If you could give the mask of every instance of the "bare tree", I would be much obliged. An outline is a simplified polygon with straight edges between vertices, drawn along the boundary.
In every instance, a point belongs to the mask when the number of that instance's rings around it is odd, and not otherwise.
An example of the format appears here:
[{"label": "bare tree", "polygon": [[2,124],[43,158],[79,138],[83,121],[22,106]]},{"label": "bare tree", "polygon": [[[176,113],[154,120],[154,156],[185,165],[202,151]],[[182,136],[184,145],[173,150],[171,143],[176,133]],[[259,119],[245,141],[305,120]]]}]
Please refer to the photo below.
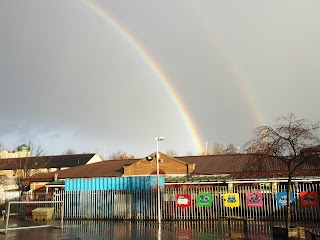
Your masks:
[{"label": "bare tree", "polygon": [[135,158],[134,155],[130,155],[125,152],[124,152],[120,150],[116,152],[111,154],[109,157],[109,159],[114,160],[120,160],[129,159],[133,159]]},{"label": "bare tree", "polygon": [[210,152],[205,150],[202,150],[200,153],[201,157],[202,156],[210,155]]},{"label": "bare tree", "polygon": [[[46,153],[44,148],[30,140],[27,145],[21,145],[16,147],[14,151],[10,151],[8,156],[4,157],[0,160],[0,169],[5,171],[11,170],[12,175],[5,172],[2,176],[6,183],[6,185],[16,185],[18,190],[20,191],[20,197],[22,197],[23,193],[29,189],[30,183],[24,180],[24,178],[28,177],[41,172],[43,169],[47,169],[48,167],[49,158],[44,156]],[[20,152],[26,152],[23,154]]]},{"label": "bare tree", "polygon": [[233,154],[238,153],[238,149],[232,144],[228,144],[226,148],[226,149],[223,150],[223,154]]},{"label": "bare tree", "polygon": [[63,155],[72,155],[76,154],[75,150],[74,150],[70,148],[68,148],[64,153],[63,151]]},{"label": "bare tree", "polygon": [[215,155],[219,155],[223,153],[223,148],[224,148],[223,144],[217,143],[215,143],[213,147],[213,154]]},{"label": "bare tree", "polygon": [[4,145],[1,139],[0,141],[0,151],[4,150]]},{"label": "bare tree", "polygon": [[169,149],[166,151],[166,155],[173,157],[179,156],[178,155],[177,151],[173,150],[175,149]]},{"label": "bare tree", "polygon": [[[29,140],[28,145],[30,149],[30,156],[28,157],[24,157],[15,159],[13,169],[13,173],[15,181],[21,196],[22,198],[23,192],[24,192],[28,190],[30,186],[30,182],[24,181],[24,178],[29,177],[35,174],[41,173],[41,169],[47,168],[46,164],[47,165],[49,161],[49,158],[44,157],[46,153],[44,148],[40,145],[35,144],[33,141]],[[11,161],[13,161],[12,158]]]},{"label": "bare tree", "polygon": [[193,153],[190,151],[189,150],[186,154],[186,156],[193,156]]},{"label": "bare tree", "polygon": [[320,123],[313,123],[305,119],[297,120],[294,114],[290,114],[287,116],[278,118],[275,126],[261,126],[254,130],[253,137],[246,145],[247,151],[253,153],[259,153],[274,156],[286,166],[288,180],[287,185],[287,203],[286,210],[287,212],[286,227],[290,225],[291,220],[290,197],[292,177],[296,171],[306,165],[306,164],[316,166],[316,162],[319,162],[319,155],[310,153],[306,150],[303,155],[299,153],[307,148],[314,146],[320,143],[319,133]]}]

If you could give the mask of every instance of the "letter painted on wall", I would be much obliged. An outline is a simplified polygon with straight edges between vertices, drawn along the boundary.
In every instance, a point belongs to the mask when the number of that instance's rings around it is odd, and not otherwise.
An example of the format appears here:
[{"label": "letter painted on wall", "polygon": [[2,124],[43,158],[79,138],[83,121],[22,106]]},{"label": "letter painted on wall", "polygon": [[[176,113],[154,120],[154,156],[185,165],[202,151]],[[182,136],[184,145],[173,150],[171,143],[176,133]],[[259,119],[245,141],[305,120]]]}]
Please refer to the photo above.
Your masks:
[{"label": "letter painted on wall", "polygon": [[190,207],[191,203],[191,199],[190,194],[178,194],[176,199],[177,207],[182,208],[186,208]]},{"label": "letter painted on wall", "polygon": [[[281,191],[283,192],[278,192],[276,196],[276,201],[278,206],[287,206],[287,192],[285,191]],[[290,192],[290,204],[293,205],[293,204],[295,200],[295,199],[292,192]]]},{"label": "letter painted on wall", "polygon": [[319,205],[318,194],[317,192],[300,192],[301,207],[302,206],[317,206]]},{"label": "letter painted on wall", "polygon": [[239,207],[240,205],[239,194],[237,193],[225,193],[227,194],[223,194],[224,202],[225,207],[231,207],[231,208],[235,207]]},{"label": "letter painted on wall", "polygon": [[246,198],[247,205],[250,207],[262,207],[263,205],[263,197],[262,193],[247,193]]},{"label": "letter painted on wall", "polygon": [[212,205],[212,196],[213,195],[209,194],[203,193],[205,194],[198,194],[197,197],[197,206],[200,207],[211,207]]}]

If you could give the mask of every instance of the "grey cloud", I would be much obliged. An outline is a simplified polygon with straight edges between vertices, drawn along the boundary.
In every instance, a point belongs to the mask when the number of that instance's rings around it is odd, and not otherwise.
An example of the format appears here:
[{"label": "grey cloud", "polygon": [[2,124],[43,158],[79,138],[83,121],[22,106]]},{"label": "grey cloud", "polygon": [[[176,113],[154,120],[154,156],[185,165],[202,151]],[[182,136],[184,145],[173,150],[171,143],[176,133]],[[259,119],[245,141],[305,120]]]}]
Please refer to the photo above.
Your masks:
[{"label": "grey cloud", "polygon": [[[164,149],[175,149],[182,155],[191,151],[196,152],[192,137],[186,128],[176,105],[161,82],[135,49],[111,24],[100,17],[85,4],[78,1],[32,1],[25,3],[14,1],[0,3],[0,52],[1,115],[0,122],[0,134],[3,141],[35,137],[58,153],[73,146],[81,152],[98,148],[111,152],[122,150],[143,156],[154,149],[154,136],[166,135],[166,141],[161,144]],[[318,66],[320,31],[319,23],[319,2],[270,1],[266,2],[246,1],[237,2],[225,1],[197,1],[151,2],[140,0],[133,3],[109,2],[98,2],[100,6],[108,10],[120,25],[133,35],[167,77],[186,107],[201,135],[204,147],[206,140],[212,144],[216,142],[241,144],[251,137],[251,130],[257,127],[258,122],[255,116],[259,115],[268,124],[272,124],[277,116],[293,112],[299,117],[319,121],[319,113],[315,111],[318,94],[320,71]]]}]

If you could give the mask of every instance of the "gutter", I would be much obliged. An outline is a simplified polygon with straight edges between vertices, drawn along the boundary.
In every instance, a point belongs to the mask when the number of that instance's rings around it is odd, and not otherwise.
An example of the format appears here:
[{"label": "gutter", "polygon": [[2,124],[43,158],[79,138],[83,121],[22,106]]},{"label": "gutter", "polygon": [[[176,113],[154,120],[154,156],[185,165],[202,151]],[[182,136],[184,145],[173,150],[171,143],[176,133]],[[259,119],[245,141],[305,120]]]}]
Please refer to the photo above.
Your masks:
[{"label": "gutter", "polygon": [[[203,185],[212,184],[231,183],[235,184],[244,183],[259,183],[263,182],[264,183],[283,182],[287,182],[289,180],[283,180],[285,179],[279,180],[265,180],[262,179],[258,180],[246,180],[240,181],[242,180],[224,181],[206,182],[183,182],[177,183],[179,182],[171,183],[165,183],[165,185],[182,185],[180,184],[189,185],[199,185],[199,184]],[[320,179],[293,179],[292,182],[320,182]]]}]

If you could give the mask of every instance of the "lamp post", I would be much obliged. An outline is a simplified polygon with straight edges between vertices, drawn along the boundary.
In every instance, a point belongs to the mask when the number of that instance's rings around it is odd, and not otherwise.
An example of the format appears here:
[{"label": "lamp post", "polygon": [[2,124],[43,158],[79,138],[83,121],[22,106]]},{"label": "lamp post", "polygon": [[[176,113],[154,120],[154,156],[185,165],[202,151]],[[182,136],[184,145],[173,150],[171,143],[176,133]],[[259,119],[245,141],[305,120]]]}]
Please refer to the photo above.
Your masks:
[{"label": "lamp post", "polygon": [[164,137],[157,137],[155,138],[156,144],[156,156],[157,172],[157,191],[158,213],[158,223],[160,226],[161,222],[161,216],[160,199],[160,188],[159,171],[159,146],[158,142],[164,140]]}]

